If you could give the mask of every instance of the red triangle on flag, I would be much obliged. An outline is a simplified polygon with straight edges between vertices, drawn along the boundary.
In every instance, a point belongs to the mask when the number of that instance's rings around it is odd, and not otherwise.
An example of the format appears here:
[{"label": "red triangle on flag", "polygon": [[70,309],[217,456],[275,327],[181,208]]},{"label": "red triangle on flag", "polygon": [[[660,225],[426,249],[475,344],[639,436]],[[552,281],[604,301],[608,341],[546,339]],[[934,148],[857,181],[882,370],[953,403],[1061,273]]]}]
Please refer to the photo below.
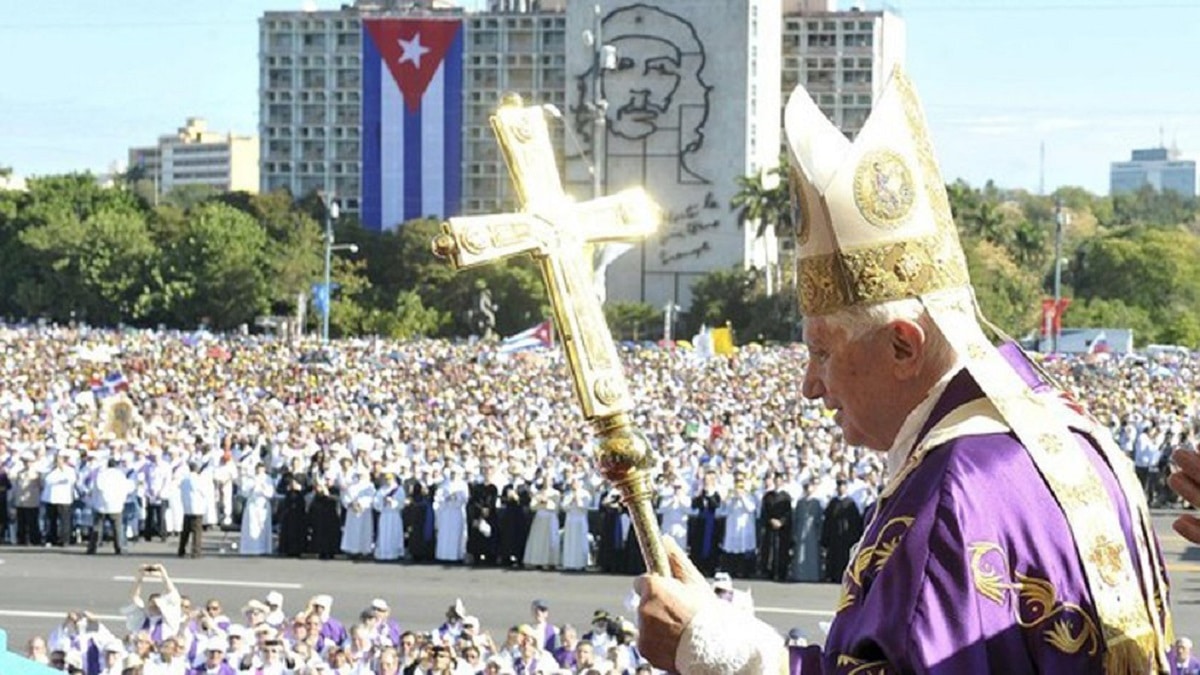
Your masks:
[{"label": "red triangle on flag", "polygon": [[377,19],[364,21],[365,28],[402,93],[408,110],[413,113],[419,109],[420,102],[429,84],[461,28],[461,20],[413,19]]},{"label": "red triangle on flag", "polygon": [[551,321],[545,321],[537,326],[533,336],[540,341],[543,345],[547,347],[551,345]]}]

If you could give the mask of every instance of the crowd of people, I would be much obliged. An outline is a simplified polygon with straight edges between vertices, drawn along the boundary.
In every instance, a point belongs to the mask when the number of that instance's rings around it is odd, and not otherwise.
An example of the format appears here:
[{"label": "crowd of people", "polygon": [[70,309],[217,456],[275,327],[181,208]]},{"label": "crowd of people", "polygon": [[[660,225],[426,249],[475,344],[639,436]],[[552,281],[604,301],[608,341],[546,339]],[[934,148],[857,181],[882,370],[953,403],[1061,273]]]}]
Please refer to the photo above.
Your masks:
[{"label": "crowd of people", "polygon": [[[206,529],[240,530],[236,547],[240,555],[333,556],[638,574],[644,569],[623,505],[592,467],[590,435],[572,400],[561,355],[553,350],[501,356],[486,345],[429,341],[339,341],[329,349],[268,338],[56,327],[0,328],[0,374],[9,386],[0,392],[0,541],[22,545],[85,546],[91,554],[108,538],[119,553],[139,539],[178,537],[178,555],[202,555]],[[845,443],[831,413],[790,391],[798,384],[777,373],[802,373],[808,354],[802,345],[743,349],[736,357],[702,359],[684,349],[630,348],[623,352],[638,408],[636,419],[660,454],[658,509],[664,534],[678,542],[705,573],[796,581],[838,581],[884,478],[882,456]],[[1150,500],[1165,503],[1172,495],[1163,485],[1172,448],[1193,446],[1197,431],[1195,361],[1175,355],[1170,361],[1094,357],[1044,360],[1043,365],[1112,429],[1122,448],[1133,458]]]},{"label": "crowd of people", "polygon": [[[652,669],[636,651],[636,630],[629,620],[600,609],[579,625],[555,623],[548,602],[536,598],[531,604],[529,622],[493,630],[456,599],[446,610],[444,623],[435,627],[404,626],[384,598],[376,598],[360,611],[341,614],[344,622],[333,613],[334,599],[325,593],[312,596],[299,609],[288,607],[282,594],[274,590],[261,598],[251,598],[236,612],[213,597],[199,603],[175,585],[163,565],[144,565],[137,570],[129,604],[121,608],[124,625],[108,626],[89,612],[69,612],[47,637],[33,637],[24,650],[29,659],[78,675],[345,675],[477,674],[500,675],[650,673]],[[715,594],[727,593],[730,586],[717,583]],[[147,594],[146,585],[162,583],[161,589]]]}]

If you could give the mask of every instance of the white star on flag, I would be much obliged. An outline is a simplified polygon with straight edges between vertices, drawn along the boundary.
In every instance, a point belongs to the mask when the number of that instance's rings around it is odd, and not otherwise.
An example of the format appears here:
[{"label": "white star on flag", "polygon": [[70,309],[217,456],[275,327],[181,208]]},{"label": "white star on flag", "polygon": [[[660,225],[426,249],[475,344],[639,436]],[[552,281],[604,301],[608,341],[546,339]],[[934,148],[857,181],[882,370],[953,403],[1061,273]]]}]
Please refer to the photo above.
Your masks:
[{"label": "white star on flag", "polygon": [[421,67],[420,62],[423,55],[432,50],[421,44],[420,38],[420,34],[417,32],[411,40],[398,39],[403,53],[399,60],[399,65],[408,62],[412,62],[418,71]]}]

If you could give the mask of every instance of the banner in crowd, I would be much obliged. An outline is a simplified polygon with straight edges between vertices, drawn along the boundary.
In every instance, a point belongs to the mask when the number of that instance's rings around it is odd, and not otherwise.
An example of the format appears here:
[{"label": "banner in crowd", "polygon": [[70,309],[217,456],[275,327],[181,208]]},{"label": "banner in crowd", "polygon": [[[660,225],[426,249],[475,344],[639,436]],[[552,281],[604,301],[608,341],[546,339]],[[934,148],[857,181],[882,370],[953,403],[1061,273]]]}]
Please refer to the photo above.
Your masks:
[{"label": "banner in crowd", "polygon": [[463,29],[461,20],[384,18],[364,20],[362,42],[362,182],[361,221],[366,228],[377,231],[395,228],[407,220],[429,216],[443,218],[458,214],[460,207],[463,116]]}]

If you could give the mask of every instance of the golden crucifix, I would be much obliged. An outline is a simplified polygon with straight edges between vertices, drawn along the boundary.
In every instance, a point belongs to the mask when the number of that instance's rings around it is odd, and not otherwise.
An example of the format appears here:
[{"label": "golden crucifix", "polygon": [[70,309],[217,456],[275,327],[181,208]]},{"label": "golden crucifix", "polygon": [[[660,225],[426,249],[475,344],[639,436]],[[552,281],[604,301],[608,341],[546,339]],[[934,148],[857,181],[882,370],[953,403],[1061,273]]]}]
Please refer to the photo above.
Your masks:
[{"label": "golden crucifix", "polygon": [[629,416],[634,404],[593,283],[591,259],[585,252],[586,244],[640,240],[654,231],[662,218],[658,207],[640,187],[577,204],[563,190],[542,106],[522,107],[519,97],[506,98],[505,102],[490,119],[523,207],[519,213],[451,218],[433,243],[433,251],[459,269],[527,253],[537,261],[547,287],[554,319],[570,366],[574,388],[586,419],[591,421],[599,438],[598,463],[603,476],[617,487],[629,512],[648,570],[661,576],[670,573],[651,499],[651,453],[646,437],[634,428]]}]

